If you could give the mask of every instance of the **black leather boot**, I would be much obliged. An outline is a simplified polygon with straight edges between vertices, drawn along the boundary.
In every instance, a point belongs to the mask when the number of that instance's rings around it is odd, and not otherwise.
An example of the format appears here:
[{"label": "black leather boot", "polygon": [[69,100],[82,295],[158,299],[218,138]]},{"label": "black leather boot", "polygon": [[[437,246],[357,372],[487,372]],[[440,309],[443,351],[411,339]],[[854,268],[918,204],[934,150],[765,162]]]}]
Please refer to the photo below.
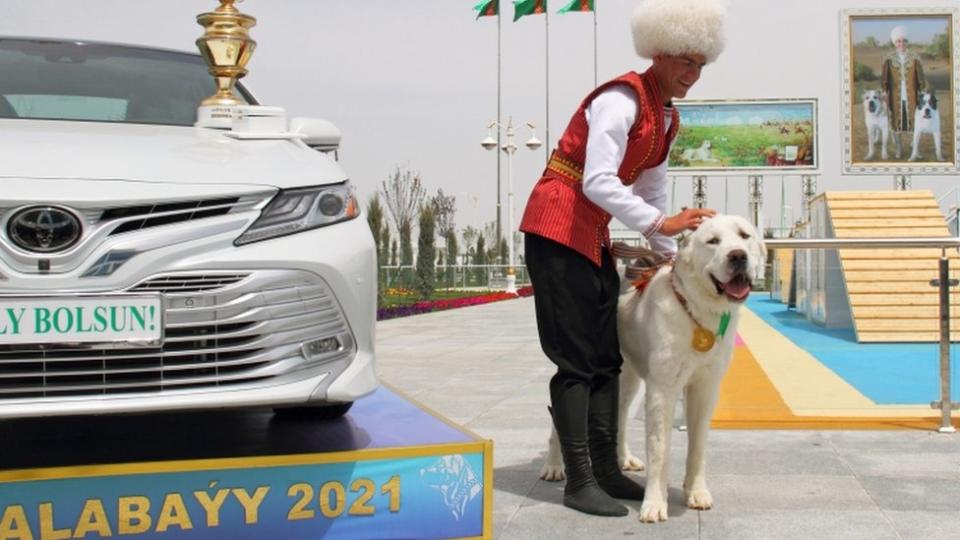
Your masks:
[{"label": "black leather boot", "polygon": [[589,514],[603,516],[625,516],[628,512],[627,508],[616,501],[600,488],[592,472],[590,458],[590,449],[587,437],[588,388],[584,385],[574,385],[567,388],[551,389],[551,412],[558,435],[567,478],[564,490],[563,504],[568,507]]},{"label": "black leather boot", "polygon": [[600,488],[612,497],[622,499],[643,500],[645,491],[643,487],[622,473],[617,453],[619,390],[619,377],[615,377],[592,391],[590,395],[588,423],[589,447],[593,474]]}]

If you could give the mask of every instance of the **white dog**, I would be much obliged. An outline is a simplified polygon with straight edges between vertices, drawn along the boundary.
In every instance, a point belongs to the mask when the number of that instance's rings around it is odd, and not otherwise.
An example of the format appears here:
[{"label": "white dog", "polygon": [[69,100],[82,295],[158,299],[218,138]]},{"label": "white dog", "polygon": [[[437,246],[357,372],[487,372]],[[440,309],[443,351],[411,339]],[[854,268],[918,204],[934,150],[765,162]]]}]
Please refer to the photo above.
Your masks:
[{"label": "white dog", "polygon": [[691,161],[711,162],[716,161],[712,156],[712,144],[710,140],[704,140],[699,147],[695,148],[690,147],[685,149],[681,155],[684,160]]},{"label": "white dog", "polygon": [[921,135],[929,133],[933,136],[934,146],[937,161],[943,161],[941,141],[940,119],[937,99],[932,89],[920,94],[914,117],[914,127],[912,143],[912,151],[909,160],[916,161],[920,159],[919,146]]},{"label": "white dog", "polygon": [[[874,158],[875,152],[875,146],[879,143],[881,154],[881,159],[885,160],[889,159],[888,150],[888,145],[891,133],[887,100],[884,92],[877,90],[866,90],[863,96],[863,109],[868,141],[868,151],[865,157],[866,161]],[[901,157],[902,151],[898,137],[894,136],[893,141],[897,160]]]},{"label": "white dog", "polygon": [[[620,379],[620,399],[619,460],[624,469],[643,469],[643,463],[632,455],[624,439],[630,406],[641,389],[641,381],[646,383],[645,420],[648,467],[645,498],[640,509],[640,520],[646,522],[666,521],[667,514],[668,461],[673,414],[677,400],[684,396],[689,441],[684,486],[687,505],[695,509],[710,509],[714,503],[705,481],[705,449],[709,425],[717,399],[720,382],[731,360],[739,316],[739,307],[749,294],[752,281],[763,273],[767,251],[755,228],[739,216],[717,216],[706,221],[682,244],[675,265],[662,267],[650,280],[641,295],[635,283],[623,279],[618,309],[618,332],[624,364]],[[541,475],[543,479],[558,480],[564,477],[557,436],[554,431]]]}]

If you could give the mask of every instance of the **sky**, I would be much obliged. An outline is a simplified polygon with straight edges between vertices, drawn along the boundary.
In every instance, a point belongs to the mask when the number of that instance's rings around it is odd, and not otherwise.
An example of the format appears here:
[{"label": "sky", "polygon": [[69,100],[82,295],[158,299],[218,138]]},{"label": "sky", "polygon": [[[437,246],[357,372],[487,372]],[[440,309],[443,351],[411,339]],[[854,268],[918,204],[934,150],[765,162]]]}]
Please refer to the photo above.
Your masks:
[{"label": "sky", "polygon": [[[327,118],[343,131],[340,160],[365,202],[398,167],[419,174],[430,195],[440,189],[457,199],[456,227],[480,226],[495,219],[498,181],[496,153],[480,147],[489,123],[497,118],[498,70],[496,17],[475,18],[474,0],[246,0],[239,9],[258,18],[251,35],[258,42],[245,82],[263,104],[286,107],[289,115]],[[731,0],[727,51],[704,71],[701,79],[688,95],[689,99],[749,99],[810,98],[818,100],[820,164],[817,191],[841,189],[890,189],[894,177],[842,175],[843,92],[840,64],[841,9],[925,6],[924,0],[806,0]],[[546,16],[529,16],[512,23],[513,7],[503,0],[500,93],[502,122],[535,123],[537,138],[551,143],[533,152],[521,144],[531,136],[528,128],[518,128],[511,175],[502,154],[500,185],[503,227],[507,228],[508,193],[514,192],[514,226],[555,142],[582,98],[594,87],[594,27],[592,13],[555,14],[567,1],[549,1],[549,93],[546,81]],[[213,0],[0,0],[0,35],[66,37],[195,50],[194,42],[203,32],[194,17],[219,5]],[[650,63],[634,54],[628,18],[637,0],[598,0],[598,70],[600,83],[630,70],[643,71]],[[764,220],[767,227],[799,218],[801,205],[800,173],[765,176]],[[748,215],[746,176],[712,177],[708,183],[708,205],[725,212]],[[911,185],[960,202],[954,177],[913,175]],[[691,204],[691,177],[677,176],[670,191],[675,194],[673,208]],[[959,6],[957,0],[947,0],[934,5]]]},{"label": "sky", "polygon": [[852,26],[852,31],[854,42],[860,43],[868,36],[874,36],[881,45],[891,45],[890,32],[895,26],[904,26],[909,42],[920,44],[930,44],[934,35],[945,33],[949,22],[946,17],[915,17],[899,18],[889,18],[865,19],[856,21]]},{"label": "sky", "polygon": [[731,104],[717,105],[692,103],[679,108],[681,116],[681,125],[689,125],[700,124],[707,125],[751,123],[758,124],[767,121],[796,121],[811,120],[814,115],[815,103],[811,102],[806,102],[802,104],[794,103],[772,102],[767,104],[755,104],[739,106]]}]

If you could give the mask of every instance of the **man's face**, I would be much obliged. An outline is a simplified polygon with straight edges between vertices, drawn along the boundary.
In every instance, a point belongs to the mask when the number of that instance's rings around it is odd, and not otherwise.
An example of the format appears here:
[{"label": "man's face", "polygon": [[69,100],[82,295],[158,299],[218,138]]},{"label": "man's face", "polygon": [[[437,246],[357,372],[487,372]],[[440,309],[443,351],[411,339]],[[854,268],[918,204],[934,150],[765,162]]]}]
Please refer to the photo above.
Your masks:
[{"label": "man's face", "polygon": [[902,52],[906,50],[907,40],[904,38],[899,38],[894,41],[895,46],[898,51]]},{"label": "man's face", "polygon": [[683,98],[700,77],[701,71],[706,64],[706,57],[701,54],[667,55],[658,55],[653,58],[654,68],[664,98],[669,101],[674,98]]}]

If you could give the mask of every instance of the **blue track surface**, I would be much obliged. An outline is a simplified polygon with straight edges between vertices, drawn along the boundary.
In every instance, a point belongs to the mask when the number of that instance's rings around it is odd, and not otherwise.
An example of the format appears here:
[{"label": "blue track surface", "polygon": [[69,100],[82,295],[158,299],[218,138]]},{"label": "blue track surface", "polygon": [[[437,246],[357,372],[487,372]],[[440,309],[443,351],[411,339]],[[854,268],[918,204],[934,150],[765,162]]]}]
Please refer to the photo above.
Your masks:
[{"label": "blue track surface", "polygon": [[[939,365],[939,347],[938,343],[870,344],[857,344],[853,329],[826,329],[811,322],[794,310],[788,310],[785,304],[770,299],[768,293],[754,293],[747,301],[747,307],[784,336],[810,354],[877,404],[896,405],[926,405],[940,398]],[[957,358],[960,353],[960,345],[952,344],[951,349],[951,395],[954,402],[960,397],[960,381]]]}]

